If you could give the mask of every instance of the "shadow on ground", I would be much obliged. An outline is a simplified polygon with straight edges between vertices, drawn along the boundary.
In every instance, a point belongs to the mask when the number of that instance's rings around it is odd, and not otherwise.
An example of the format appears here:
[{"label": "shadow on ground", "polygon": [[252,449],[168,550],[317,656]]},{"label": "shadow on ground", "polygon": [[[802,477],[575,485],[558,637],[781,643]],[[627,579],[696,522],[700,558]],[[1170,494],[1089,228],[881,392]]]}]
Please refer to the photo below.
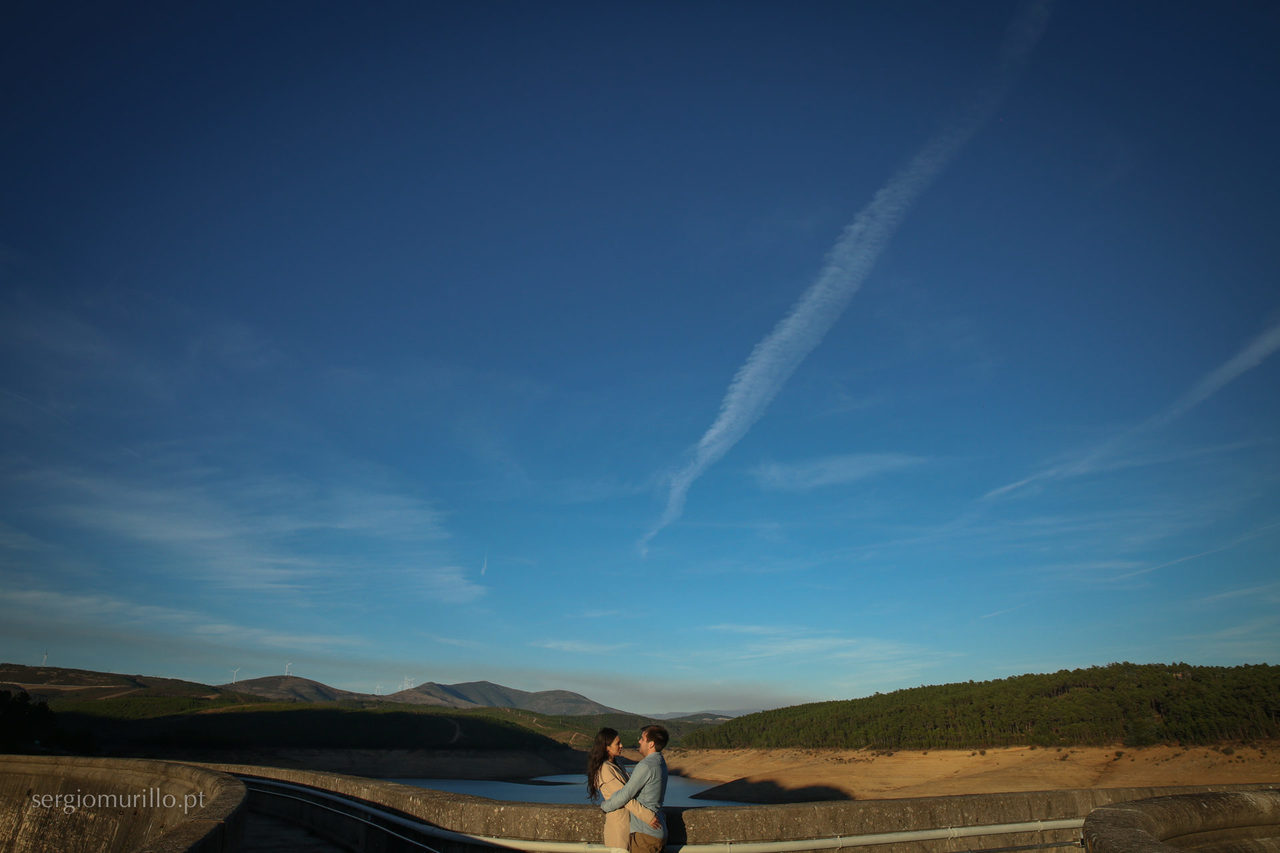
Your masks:
[{"label": "shadow on ground", "polygon": [[739,779],[714,787],[690,796],[694,798],[725,800],[755,804],[778,804],[829,801],[846,801],[855,799],[852,795],[841,789],[824,785],[814,785],[791,788],[786,788],[771,780],[749,781],[745,779]]}]

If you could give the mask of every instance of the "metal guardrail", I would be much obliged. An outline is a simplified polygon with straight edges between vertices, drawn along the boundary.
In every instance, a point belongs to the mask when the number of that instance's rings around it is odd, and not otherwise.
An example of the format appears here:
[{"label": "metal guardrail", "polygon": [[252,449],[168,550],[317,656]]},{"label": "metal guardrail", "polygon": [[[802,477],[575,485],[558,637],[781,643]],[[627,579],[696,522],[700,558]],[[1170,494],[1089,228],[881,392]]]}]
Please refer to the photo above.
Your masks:
[{"label": "metal guardrail", "polygon": [[[337,813],[384,832],[423,850],[441,853],[429,844],[410,836],[510,850],[520,850],[532,853],[609,853],[612,849],[602,844],[583,842],[557,842],[489,837],[451,831],[341,795],[320,789],[240,774],[236,774],[252,793],[304,802],[314,807]],[[728,842],[704,844],[673,844],[665,847],[665,853],[785,853],[966,838],[1041,831],[1081,830],[1085,818],[1065,819],[927,829],[773,842]],[[968,853],[997,853],[1083,846],[1077,835],[1077,840],[985,848]]]}]

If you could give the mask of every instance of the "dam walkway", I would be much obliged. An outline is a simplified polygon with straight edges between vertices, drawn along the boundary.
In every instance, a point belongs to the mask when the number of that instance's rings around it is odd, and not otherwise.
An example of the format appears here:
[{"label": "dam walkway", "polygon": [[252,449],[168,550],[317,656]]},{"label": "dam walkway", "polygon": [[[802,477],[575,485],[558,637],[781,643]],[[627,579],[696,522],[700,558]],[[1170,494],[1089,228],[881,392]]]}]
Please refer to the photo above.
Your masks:
[{"label": "dam walkway", "polygon": [[245,816],[242,843],[239,849],[244,853],[346,853],[346,849],[313,833],[301,826],[273,816],[250,810]]}]

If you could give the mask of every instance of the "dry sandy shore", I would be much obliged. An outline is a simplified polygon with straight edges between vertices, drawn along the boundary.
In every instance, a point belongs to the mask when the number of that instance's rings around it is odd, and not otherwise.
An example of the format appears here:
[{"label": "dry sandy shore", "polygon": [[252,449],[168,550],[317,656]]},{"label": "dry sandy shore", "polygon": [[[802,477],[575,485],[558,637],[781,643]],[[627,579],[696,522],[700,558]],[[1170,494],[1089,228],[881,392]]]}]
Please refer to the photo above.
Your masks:
[{"label": "dry sandy shore", "polygon": [[[669,770],[685,776],[722,784],[705,792],[708,798],[760,803],[775,803],[839,799],[876,799],[1079,788],[1265,783],[1280,784],[1280,742],[1236,747],[1081,747],[1038,749],[1024,747],[977,750],[896,751],[791,749],[769,750],[665,750]],[[297,749],[208,754],[166,754],[151,757],[313,769],[379,778],[433,777],[483,779],[515,779],[582,771],[586,755],[565,750],[546,753],[491,751],[341,750],[305,750]],[[639,754],[627,750],[625,758],[637,762]]]},{"label": "dry sandy shore", "polygon": [[980,751],[900,751],[890,754],[861,750],[667,750],[668,768],[684,776],[725,783],[706,795],[755,802],[776,802],[801,799],[893,798],[1074,788],[1257,783],[1280,783],[1280,742],[1256,745],[1217,748],[1160,746],[1143,748],[1107,747],[1003,748]]}]

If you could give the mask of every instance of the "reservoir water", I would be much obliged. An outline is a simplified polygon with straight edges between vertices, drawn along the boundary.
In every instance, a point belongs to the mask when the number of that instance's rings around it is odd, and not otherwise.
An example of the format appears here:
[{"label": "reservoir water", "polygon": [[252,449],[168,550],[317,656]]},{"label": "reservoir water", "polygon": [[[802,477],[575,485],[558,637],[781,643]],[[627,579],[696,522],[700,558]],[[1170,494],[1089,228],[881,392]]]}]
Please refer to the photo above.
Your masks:
[{"label": "reservoir water", "polygon": [[[525,782],[482,780],[404,778],[387,780],[407,785],[514,802],[573,804],[587,804],[585,774],[563,774],[541,777]],[[692,795],[716,786],[718,783],[669,775],[665,805],[683,807],[726,806],[745,805],[738,802],[703,799],[692,799]]]}]

